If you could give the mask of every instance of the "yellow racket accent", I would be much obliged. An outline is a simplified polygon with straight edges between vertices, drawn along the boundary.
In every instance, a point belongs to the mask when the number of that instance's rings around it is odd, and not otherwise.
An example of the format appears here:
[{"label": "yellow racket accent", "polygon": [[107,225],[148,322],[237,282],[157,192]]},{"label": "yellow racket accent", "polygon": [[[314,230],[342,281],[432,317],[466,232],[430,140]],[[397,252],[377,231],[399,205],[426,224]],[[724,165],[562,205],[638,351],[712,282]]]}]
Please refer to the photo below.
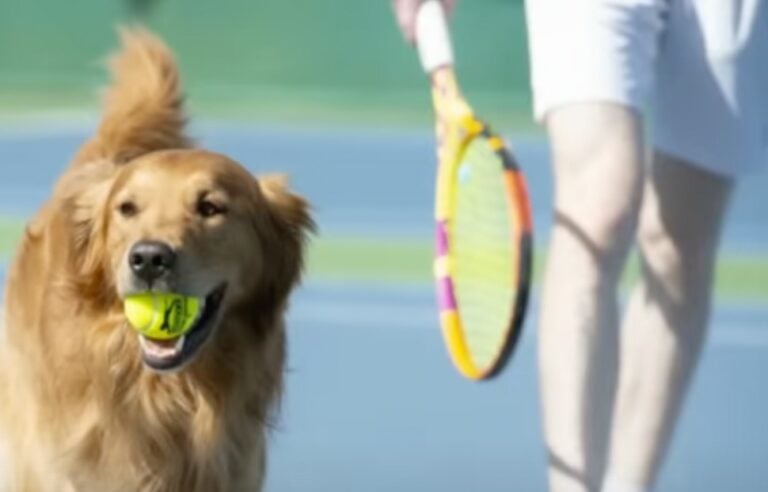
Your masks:
[{"label": "yellow racket accent", "polygon": [[494,136],[487,140],[489,144],[492,149],[497,151],[502,149],[503,147],[504,149],[504,144],[500,137],[496,137],[498,136]]},{"label": "yellow racket accent", "polygon": [[450,348],[449,353],[456,367],[467,377],[471,379],[480,379],[483,375],[477,368],[467,348],[458,314],[456,311],[449,311],[441,314],[441,324],[446,342]]}]

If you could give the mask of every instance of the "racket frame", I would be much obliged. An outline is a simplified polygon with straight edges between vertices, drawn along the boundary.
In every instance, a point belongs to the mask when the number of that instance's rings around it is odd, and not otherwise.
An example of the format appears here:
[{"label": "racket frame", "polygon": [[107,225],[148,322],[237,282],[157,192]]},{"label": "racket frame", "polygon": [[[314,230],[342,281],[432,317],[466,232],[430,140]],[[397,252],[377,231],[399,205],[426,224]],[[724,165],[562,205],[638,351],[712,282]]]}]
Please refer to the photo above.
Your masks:
[{"label": "racket frame", "polygon": [[[463,133],[452,137],[443,135],[448,141],[441,144],[449,147],[440,152],[435,199],[435,216],[436,222],[434,271],[442,332],[452,362],[462,375],[472,380],[488,380],[499,374],[509,360],[520,334],[528,303],[532,265],[532,222],[529,198],[525,180],[517,162],[507,148],[502,138],[493,132],[489,126],[468,113],[459,118],[457,122]],[[513,262],[516,268],[510,274],[515,276],[513,284],[519,286],[510,302],[513,309],[505,337],[499,345],[493,363],[486,367],[479,367],[472,357],[462,320],[460,306],[457,300],[454,273],[455,260],[452,245],[454,219],[456,215],[459,170],[464,152],[478,138],[483,138],[499,159],[501,163],[513,244],[520,245],[517,249],[510,247],[510,253],[515,255]]]}]

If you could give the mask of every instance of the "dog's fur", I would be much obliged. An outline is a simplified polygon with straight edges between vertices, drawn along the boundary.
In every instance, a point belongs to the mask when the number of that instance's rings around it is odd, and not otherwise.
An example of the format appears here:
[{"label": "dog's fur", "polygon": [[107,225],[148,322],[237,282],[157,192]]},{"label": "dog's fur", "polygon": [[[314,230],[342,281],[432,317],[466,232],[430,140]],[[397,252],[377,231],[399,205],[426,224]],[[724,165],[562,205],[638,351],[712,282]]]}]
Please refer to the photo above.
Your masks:
[{"label": "dog's fur", "polygon": [[[194,148],[186,134],[178,71],[170,52],[159,39],[141,29],[122,32],[123,49],[111,60],[113,83],[107,92],[104,116],[95,136],[82,147],[54,189],[53,196],[29,224],[9,273],[5,303],[6,333],[0,351],[0,426],[10,459],[10,490],[22,492],[86,491],[91,492],[228,492],[261,490],[265,470],[265,435],[273,406],[279,398],[284,366],[285,340],[283,314],[289,292],[300,276],[305,233],[312,227],[305,200],[289,192],[280,178],[257,179],[225,156]],[[216,283],[225,282],[227,287],[214,332],[192,360],[172,374],[152,371],[141,360],[137,333],[126,325],[121,298],[134,288],[125,255],[131,244],[143,239],[160,240],[174,247],[179,254],[178,265],[166,288],[201,296]],[[195,213],[202,195],[227,211],[207,218]],[[136,210],[120,209],[126,199]]]}]

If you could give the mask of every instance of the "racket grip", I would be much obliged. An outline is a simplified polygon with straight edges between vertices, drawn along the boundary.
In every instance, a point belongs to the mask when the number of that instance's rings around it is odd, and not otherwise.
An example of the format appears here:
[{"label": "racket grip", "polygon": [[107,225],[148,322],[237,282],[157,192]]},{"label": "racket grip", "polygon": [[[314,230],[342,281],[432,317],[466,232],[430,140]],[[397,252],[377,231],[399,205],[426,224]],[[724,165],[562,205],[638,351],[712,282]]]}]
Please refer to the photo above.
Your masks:
[{"label": "racket grip", "polygon": [[425,0],[420,4],[416,17],[416,43],[422,67],[427,74],[431,74],[434,70],[440,67],[453,64],[453,50],[445,13],[443,6],[439,0]]}]

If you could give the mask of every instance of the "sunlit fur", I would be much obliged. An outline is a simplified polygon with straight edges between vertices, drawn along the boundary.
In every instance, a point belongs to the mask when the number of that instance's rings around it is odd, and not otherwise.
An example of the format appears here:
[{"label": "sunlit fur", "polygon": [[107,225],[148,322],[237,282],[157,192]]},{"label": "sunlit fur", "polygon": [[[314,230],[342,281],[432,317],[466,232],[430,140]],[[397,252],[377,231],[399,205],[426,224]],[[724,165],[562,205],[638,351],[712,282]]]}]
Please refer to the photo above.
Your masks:
[{"label": "sunlit fur", "polygon": [[[122,32],[122,49],[112,60],[113,82],[106,95],[104,117],[94,137],[83,146],[55,188],[53,195],[29,224],[9,272],[5,302],[6,331],[0,361],[0,429],[10,458],[8,484],[13,492],[91,491],[96,492],[229,492],[261,490],[265,469],[265,433],[281,390],[285,352],[283,315],[289,293],[300,277],[305,234],[312,226],[305,201],[287,190],[281,177],[257,179],[240,166],[222,155],[196,149],[185,134],[178,72],[171,54],[160,40],[143,30]],[[137,334],[127,327],[117,286],[125,274],[125,251],[139,239],[162,239],[180,251],[176,288],[200,295],[223,280],[228,286],[218,324],[207,343],[187,366],[172,374],[157,374],[143,365],[139,352]],[[226,202],[227,214],[208,221],[194,214],[196,196],[204,187]],[[136,201],[142,211],[130,219],[115,211],[125,195]]]}]

